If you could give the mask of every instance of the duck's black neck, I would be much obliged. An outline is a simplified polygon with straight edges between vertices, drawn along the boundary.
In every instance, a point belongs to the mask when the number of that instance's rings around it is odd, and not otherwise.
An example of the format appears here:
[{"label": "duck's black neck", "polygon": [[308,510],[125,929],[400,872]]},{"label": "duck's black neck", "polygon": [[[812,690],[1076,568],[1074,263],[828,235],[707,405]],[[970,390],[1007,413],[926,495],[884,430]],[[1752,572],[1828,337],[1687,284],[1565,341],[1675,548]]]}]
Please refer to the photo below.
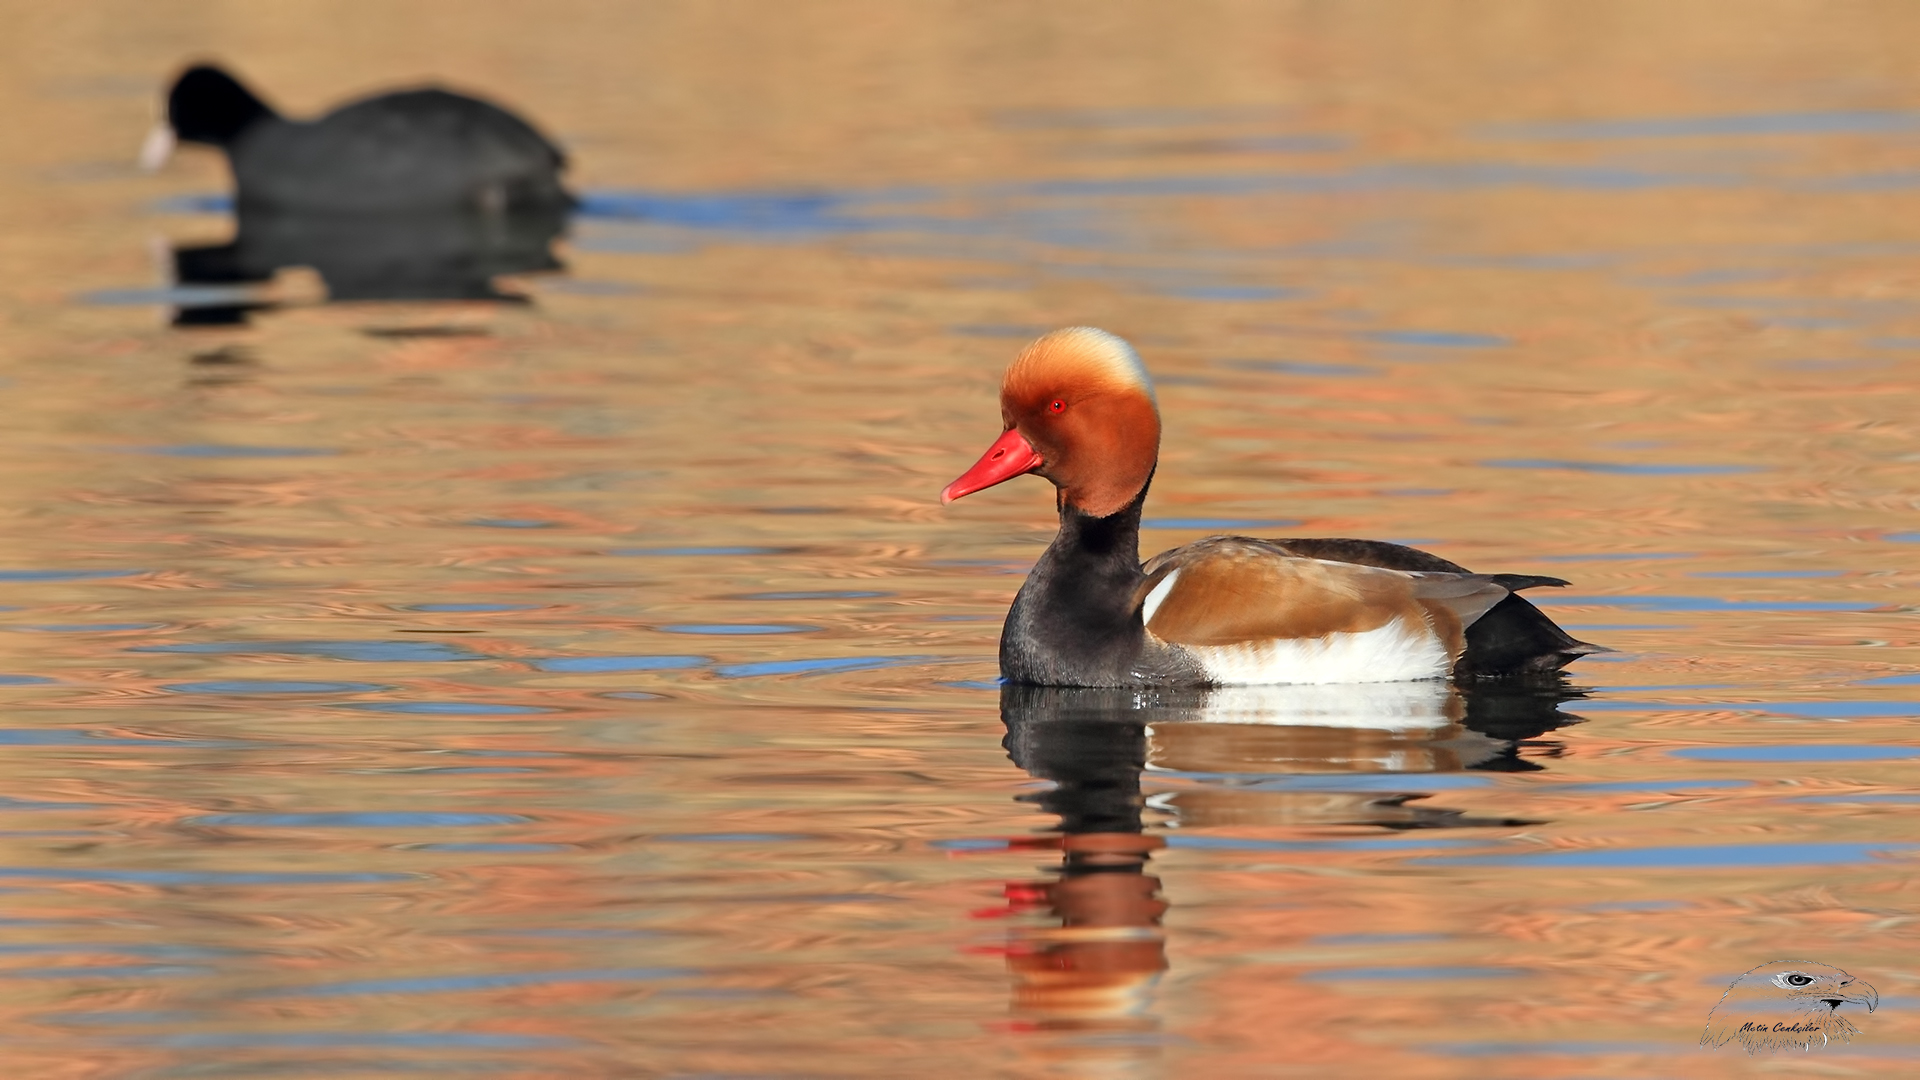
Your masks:
[{"label": "duck's black neck", "polygon": [[1135,666],[1145,644],[1145,632],[1134,596],[1142,579],[1138,547],[1139,528],[1147,487],[1143,488],[1122,510],[1105,517],[1094,517],[1062,502],[1059,533],[1024,582],[1007,620],[1000,646],[1001,673],[1008,682],[1068,686],[1122,686],[1140,682]]}]

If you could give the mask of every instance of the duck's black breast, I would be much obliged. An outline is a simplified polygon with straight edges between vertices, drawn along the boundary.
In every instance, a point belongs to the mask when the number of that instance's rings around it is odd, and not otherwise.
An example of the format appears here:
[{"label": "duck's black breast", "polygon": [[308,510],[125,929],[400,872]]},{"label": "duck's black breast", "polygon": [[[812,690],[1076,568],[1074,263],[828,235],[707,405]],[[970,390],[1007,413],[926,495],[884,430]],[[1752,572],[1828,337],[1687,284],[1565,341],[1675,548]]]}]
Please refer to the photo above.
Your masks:
[{"label": "duck's black breast", "polygon": [[1132,670],[1147,641],[1140,615],[1130,602],[1142,576],[1133,551],[1093,550],[1072,541],[1085,540],[1085,530],[1074,530],[1069,543],[1057,542],[1044,553],[1018,592],[1001,635],[1000,656],[1001,675],[1012,684],[1113,687],[1139,682]]},{"label": "duck's black breast", "polygon": [[274,119],[250,125],[229,147],[240,203],[248,206],[319,213],[369,213],[470,208],[492,210],[570,205],[571,199],[558,180],[565,157],[527,122],[490,103],[435,88],[393,93],[351,104],[311,123]]},{"label": "duck's black breast", "polygon": [[1137,592],[1144,580],[1138,556],[1138,533],[1144,490],[1127,506],[1109,517],[1097,518],[1067,506],[1061,509],[1060,531],[1023,583],[1006,620],[999,647],[1002,678],[1013,684],[1083,687],[1198,684],[1203,677],[1192,662],[1151,641],[1145,631]]}]

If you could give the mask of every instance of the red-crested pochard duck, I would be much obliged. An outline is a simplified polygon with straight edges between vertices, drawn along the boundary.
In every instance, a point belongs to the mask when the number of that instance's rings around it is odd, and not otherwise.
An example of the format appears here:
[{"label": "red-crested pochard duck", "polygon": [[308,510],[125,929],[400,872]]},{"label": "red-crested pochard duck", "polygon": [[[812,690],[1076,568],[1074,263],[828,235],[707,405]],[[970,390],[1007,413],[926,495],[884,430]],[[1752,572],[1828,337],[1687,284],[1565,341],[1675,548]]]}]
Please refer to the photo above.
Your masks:
[{"label": "red-crested pochard duck", "polygon": [[1538,575],[1478,575],[1430,553],[1383,541],[1213,536],[1140,562],[1137,545],[1142,509],[1157,460],[1160,425],[1152,384],[1138,355],[1125,340],[1099,329],[1076,327],[1051,332],[1029,345],[1007,370],[1000,393],[1004,432],[975,465],[942,490],[943,504],[1031,472],[1055,484],[1061,529],[1017,593],[999,643],[1001,675],[1010,683],[1083,687],[1375,682],[1552,672],[1600,648],[1574,640],[1516,591],[1568,582]]}]

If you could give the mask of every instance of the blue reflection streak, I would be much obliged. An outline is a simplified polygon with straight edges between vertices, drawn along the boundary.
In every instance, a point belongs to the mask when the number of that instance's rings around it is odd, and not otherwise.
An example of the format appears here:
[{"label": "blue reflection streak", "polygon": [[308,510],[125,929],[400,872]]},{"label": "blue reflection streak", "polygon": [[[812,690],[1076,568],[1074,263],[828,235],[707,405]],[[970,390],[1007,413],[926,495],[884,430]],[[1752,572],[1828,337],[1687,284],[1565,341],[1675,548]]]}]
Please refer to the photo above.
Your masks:
[{"label": "blue reflection streak", "polygon": [[1537,606],[1574,605],[1612,607],[1633,610],[1683,612],[1724,611],[1868,611],[1882,605],[1861,601],[1852,602],[1838,601],[1729,600],[1714,597],[1681,595],[1658,596],[1642,595],[1614,595],[1610,596],[1570,595],[1548,592],[1528,593]]},{"label": "blue reflection streak", "polygon": [[815,838],[802,834],[751,832],[737,832],[725,833],[704,833],[658,834],[650,838],[657,842],[682,843],[779,843],[811,840]]},{"label": "blue reflection streak", "polygon": [[1386,344],[1449,348],[1498,348],[1512,346],[1513,340],[1504,337],[1482,334],[1425,330],[1375,330],[1361,332],[1357,335],[1368,340]]},{"label": "blue reflection streak", "polygon": [[703,666],[711,662],[710,657],[686,655],[630,655],[626,656],[598,656],[550,658],[533,661],[533,666],[539,670],[560,673],[607,673],[678,670]]},{"label": "blue reflection streak", "polygon": [[1762,466],[1727,464],[1626,463],[1549,459],[1491,459],[1479,462],[1483,467],[1531,470],[1557,470],[1628,475],[1663,476],[1712,475],[1726,475],[1764,471]]},{"label": "blue reflection streak", "polygon": [[1492,125],[1479,130],[1482,137],[1552,141],[1685,138],[1729,136],[1781,136],[1902,133],[1920,130],[1920,112],[1851,110],[1792,113],[1739,114],[1706,116],[1538,122]]},{"label": "blue reflection streak", "polygon": [[160,749],[187,747],[231,747],[248,745],[240,742],[196,739],[164,738],[132,738],[105,734],[86,729],[12,729],[0,728],[0,746],[50,746],[101,747],[112,746]]},{"label": "blue reflection streak", "polygon": [[385,1048],[532,1050],[569,1048],[579,1045],[578,1040],[547,1036],[512,1035],[443,1031],[377,1033],[349,1032],[276,1033],[190,1033],[122,1038],[121,1042],[130,1045],[145,1045],[176,1049],[229,1048],[308,1048],[334,1050],[364,1047]]},{"label": "blue reflection streak", "polygon": [[[1920,756],[1920,747],[1827,744],[1823,745],[1792,745],[1680,748],[1669,751],[1670,756],[1697,761],[1757,762],[1840,762],[1902,760]],[[1920,715],[1920,707],[1909,714]]]},{"label": "blue reflection streak", "polygon": [[[1406,848],[1472,845],[1483,844],[1481,839],[1429,836],[1368,837],[1357,839],[1295,840],[1272,840],[1249,837],[1214,836],[1174,832],[1166,836],[1168,847],[1209,850],[1235,851],[1292,852],[1357,851],[1361,852],[1392,853]],[[1417,786],[1403,781],[1402,788]]]},{"label": "blue reflection streak", "polygon": [[411,880],[409,874],[365,872],[343,873],[307,872],[214,872],[0,867],[0,879],[69,882],[94,882],[162,886],[208,886],[338,884],[376,884]]},{"label": "blue reflection streak", "polygon": [[559,843],[515,842],[445,842],[408,845],[408,850],[458,854],[465,853],[490,854],[535,854],[576,850],[574,845]]},{"label": "blue reflection streak", "polygon": [[1688,870],[1769,868],[1777,867],[1856,864],[1873,861],[1875,857],[1920,850],[1920,844],[1904,843],[1814,842],[1769,844],[1679,846],[1544,852],[1506,855],[1428,856],[1408,860],[1413,864],[1437,866],[1526,868],[1531,869],[1665,869]]},{"label": "blue reflection streak", "polygon": [[148,572],[143,570],[121,569],[106,570],[0,570],[0,583],[58,582],[129,577]]},{"label": "blue reflection streak", "polygon": [[540,605],[495,603],[424,603],[404,606],[403,610],[407,610],[424,613],[490,613],[527,610],[536,610]]},{"label": "blue reflection streak", "polygon": [[531,706],[504,704],[432,701],[391,702],[374,701],[339,703],[329,706],[335,708],[376,713],[406,715],[541,715],[555,713],[556,709]]},{"label": "blue reflection streak", "polygon": [[222,695],[256,695],[362,693],[392,690],[390,686],[352,682],[311,682],[260,680],[217,680],[160,685],[159,689],[170,692],[187,694],[200,693]]},{"label": "blue reflection streak", "polygon": [[820,627],[795,624],[670,624],[657,627],[660,632],[681,634],[727,636],[754,636],[817,632]]},{"label": "blue reflection streak", "polygon": [[1206,517],[1159,517],[1142,519],[1141,528],[1200,530],[1221,529],[1262,529],[1298,527],[1304,523],[1299,520],[1289,519],[1212,518]]},{"label": "blue reflection streak", "polygon": [[963,658],[952,658],[912,655],[897,656],[824,658],[724,665],[715,668],[716,673],[727,678],[742,678],[784,675],[814,675],[866,671],[928,663],[959,662]]},{"label": "blue reflection streak", "polygon": [[513,987],[585,982],[644,982],[701,977],[707,973],[698,969],[667,967],[636,967],[628,968],[540,972],[495,973],[458,976],[342,982],[257,991],[250,997],[269,998],[358,996],[373,994],[420,994],[473,992]]},{"label": "blue reflection streak", "polygon": [[1226,366],[1239,369],[1311,376],[1342,377],[1369,377],[1381,374],[1382,369],[1363,365],[1285,361],[1241,360],[1221,361]]},{"label": "blue reflection streak", "polygon": [[1425,1044],[1421,1049],[1436,1053],[1470,1057],[1551,1055],[1584,1058],[1627,1055],[1672,1055],[1675,1051],[1675,1044],[1648,1042],[1638,1043],[1622,1042],[1572,1041],[1509,1042],[1480,1041],[1474,1042]]},{"label": "blue reflection streak", "polygon": [[156,978],[200,977],[215,974],[215,969],[196,965],[137,964],[133,965],[81,965],[33,968],[0,969],[0,979],[42,979],[61,980],[98,979],[102,978],[118,980]]},{"label": "blue reflection streak", "polygon": [[1687,576],[1706,579],[1802,579],[1836,577],[1843,576],[1848,572],[1840,570],[1779,570],[1777,571],[1734,571],[1712,572],[1690,572]]},{"label": "blue reflection streak", "polygon": [[167,625],[162,623],[108,623],[106,624],[44,624],[24,626],[16,628],[24,631],[50,633],[118,633],[134,631],[159,629]]},{"label": "blue reflection streak", "polygon": [[816,590],[812,591],[786,591],[747,593],[725,598],[747,601],[794,601],[883,598],[895,595],[890,592],[863,590]]},{"label": "blue reflection streak", "polygon": [[314,828],[411,828],[470,827],[527,824],[535,819],[517,814],[437,812],[389,812],[278,813],[249,813],[241,812],[202,815],[184,819],[183,824],[195,826]]},{"label": "blue reflection streak", "polygon": [[1543,793],[1559,794],[1566,793],[1640,792],[1675,793],[1711,789],[1748,788],[1752,786],[1752,782],[1745,780],[1674,779],[1670,780],[1624,781],[1585,783],[1557,783],[1542,789]]},{"label": "blue reflection streak", "polygon": [[210,958],[236,956],[242,957],[256,955],[252,950],[207,946],[117,942],[72,942],[50,941],[43,942],[0,944],[0,955],[62,954],[91,953],[104,955],[127,956]]},{"label": "blue reflection streak", "polygon": [[288,447],[206,444],[180,444],[136,447],[112,447],[112,452],[174,457],[203,458],[286,458],[331,456],[337,454],[336,450],[324,448]]},{"label": "blue reflection streak", "polygon": [[226,655],[301,655],[356,662],[392,662],[399,663],[482,661],[488,657],[459,646],[429,641],[336,641],[301,641],[209,642],[137,646],[127,651],[148,653]]},{"label": "blue reflection streak", "polygon": [[1463,966],[1386,967],[1343,968],[1325,969],[1304,973],[1298,977],[1302,981],[1404,981],[1502,978],[1534,974],[1530,970],[1521,968],[1467,965]]},{"label": "blue reflection streak", "polygon": [[696,546],[621,548],[607,550],[606,555],[620,557],[684,557],[766,555],[793,553],[800,549],[793,548],[736,545],[732,546]]},{"label": "blue reflection streak", "polygon": [[1172,297],[1215,302],[1252,302],[1295,298],[1307,295],[1308,290],[1285,287],[1217,285],[1184,285],[1180,286],[1167,286],[1156,291]]},{"label": "blue reflection streak", "polygon": [[1804,717],[1817,719],[1895,717],[1920,716],[1920,703],[1910,702],[1840,701],[1826,702],[1668,702],[1593,699],[1581,701],[1577,707],[1583,712],[1747,712]]},{"label": "blue reflection streak", "polygon": [[1143,776],[1146,780],[1179,779],[1206,782],[1228,782],[1237,790],[1263,791],[1308,791],[1349,793],[1459,790],[1488,787],[1496,782],[1485,773],[1422,773],[1416,777],[1407,773],[1349,773],[1328,775],[1243,772],[1219,773],[1166,769],[1150,766]]}]

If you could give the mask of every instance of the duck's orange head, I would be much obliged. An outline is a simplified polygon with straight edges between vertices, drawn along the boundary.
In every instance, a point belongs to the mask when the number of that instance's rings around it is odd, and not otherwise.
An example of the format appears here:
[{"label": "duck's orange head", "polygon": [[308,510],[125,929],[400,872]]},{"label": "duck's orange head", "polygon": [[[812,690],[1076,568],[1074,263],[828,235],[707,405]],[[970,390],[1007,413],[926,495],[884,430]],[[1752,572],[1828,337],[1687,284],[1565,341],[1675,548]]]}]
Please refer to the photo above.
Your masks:
[{"label": "duck's orange head", "polygon": [[1089,326],[1053,331],[1030,344],[1008,368],[1002,383],[1001,406],[1005,431],[974,466],[942,490],[943,504],[1026,473],[1036,473],[1056,484],[1062,504],[1096,517],[1106,517],[1126,507],[1148,483],[1157,459],[1160,425],[1152,386],[1139,356],[1124,339]]}]

